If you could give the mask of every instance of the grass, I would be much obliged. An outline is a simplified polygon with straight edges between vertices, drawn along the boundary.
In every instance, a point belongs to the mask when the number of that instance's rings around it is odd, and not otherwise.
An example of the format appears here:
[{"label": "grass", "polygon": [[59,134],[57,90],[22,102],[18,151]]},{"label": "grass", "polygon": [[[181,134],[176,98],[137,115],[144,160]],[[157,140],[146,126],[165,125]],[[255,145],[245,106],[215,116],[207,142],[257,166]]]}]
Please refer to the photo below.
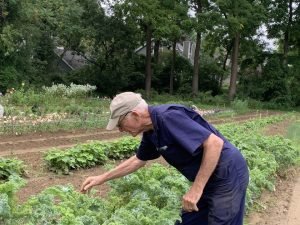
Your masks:
[{"label": "grass", "polygon": [[300,120],[297,120],[297,121],[288,127],[287,134],[287,138],[288,138],[295,142],[300,144]]},{"label": "grass", "polygon": [[[287,129],[287,132],[286,137],[293,141],[293,142],[297,147],[300,153],[300,124],[300,120],[296,120],[295,123],[291,124]],[[297,161],[297,165],[300,166],[300,155],[298,155]]]}]

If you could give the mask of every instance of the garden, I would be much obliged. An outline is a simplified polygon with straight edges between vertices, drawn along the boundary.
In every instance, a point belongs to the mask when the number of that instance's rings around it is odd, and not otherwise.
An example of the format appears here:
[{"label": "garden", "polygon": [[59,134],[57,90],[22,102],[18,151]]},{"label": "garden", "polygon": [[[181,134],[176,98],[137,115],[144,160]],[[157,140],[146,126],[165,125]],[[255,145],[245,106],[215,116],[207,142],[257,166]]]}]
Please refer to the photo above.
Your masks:
[{"label": "garden", "polygon": [[237,146],[246,158],[250,172],[250,181],[247,194],[245,225],[282,225],[299,225],[300,161],[300,62],[300,2],[295,0],[213,0],[209,1],[197,0],[122,0],[118,1],[102,0],[50,0],[44,1],[22,0],[0,0],[0,225],[170,225],[180,218],[181,198],[190,184],[161,158],[148,163],[146,167],[121,179],[109,182],[94,188],[88,195],[79,193],[81,184],[87,177],[101,174],[135,154],[141,137],[133,138],[117,130],[109,131],[105,130],[109,115],[111,98],[120,92],[129,91],[139,92],[150,105],[175,103],[198,109],[200,114]]},{"label": "garden", "polygon": [[[66,224],[79,225],[91,224],[116,225],[173,225],[175,220],[180,219],[181,196],[188,190],[189,182],[168,165],[163,159],[155,160],[144,168],[135,173],[96,188],[86,195],[79,193],[80,184],[85,177],[102,173],[121,161],[133,155],[138,147],[140,137],[132,138],[114,131],[108,132],[104,130],[108,117],[109,98],[94,98],[89,86],[65,86],[63,91],[55,90],[51,94],[47,88],[41,93],[17,91],[0,99],[7,112],[1,122],[0,161],[0,223],[7,225]],[[259,208],[262,193],[267,190],[275,192],[278,179],[287,169],[299,167],[300,159],[299,138],[300,120],[299,113],[282,111],[252,110],[245,106],[245,102],[236,102],[231,105],[204,105],[196,101],[187,101],[183,98],[172,101],[190,106],[195,105],[202,110],[203,116],[213,124],[234,144],[240,149],[247,161],[251,177],[247,195],[247,215]],[[267,134],[266,129],[281,123],[279,131]],[[66,96],[72,88],[83,92]],[[151,104],[165,103],[160,100],[154,100]],[[173,99],[163,98],[168,102]],[[58,116],[47,117],[49,114]]]}]

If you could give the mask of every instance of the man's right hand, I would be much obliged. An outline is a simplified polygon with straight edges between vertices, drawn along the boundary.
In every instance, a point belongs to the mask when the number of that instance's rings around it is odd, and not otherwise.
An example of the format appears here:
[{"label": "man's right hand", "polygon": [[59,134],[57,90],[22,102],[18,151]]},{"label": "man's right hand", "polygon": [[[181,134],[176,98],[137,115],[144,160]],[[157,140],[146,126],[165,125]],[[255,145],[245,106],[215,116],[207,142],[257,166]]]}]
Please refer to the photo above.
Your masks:
[{"label": "man's right hand", "polygon": [[94,186],[103,184],[105,181],[104,176],[102,175],[98,175],[100,176],[93,176],[89,177],[83,182],[80,190],[82,193],[86,193],[87,192]]},{"label": "man's right hand", "polygon": [[131,173],[144,166],[145,165],[147,161],[143,161],[139,159],[138,159],[135,155],[130,158],[126,160],[119,165],[115,168],[110,171],[105,173],[98,176],[92,176],[87,178],[83,183],[80,190],[83,194],[90,190],[93,186],[100,185],[106,182],[107,181],[117,178],[122,177]]}]

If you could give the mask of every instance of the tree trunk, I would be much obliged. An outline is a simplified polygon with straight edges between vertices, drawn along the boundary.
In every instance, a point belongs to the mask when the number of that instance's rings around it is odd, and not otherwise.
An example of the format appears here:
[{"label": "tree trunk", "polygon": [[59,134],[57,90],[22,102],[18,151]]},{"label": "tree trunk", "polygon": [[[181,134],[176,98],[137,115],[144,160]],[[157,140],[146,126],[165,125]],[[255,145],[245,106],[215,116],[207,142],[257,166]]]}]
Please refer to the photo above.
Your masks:
[{"label": "tree trunk", "polygon": [[239,44],[240,36],[239,31],[235,36],[234,41],[232,54],[231,61],[231,74],[229,92],[229,100],[231,101],[233,100],[235,95],[236,95],[236,86],[238,67],[238,62]]},{"label": "tree trunk", "polygon": [[288,24],[285,32],[284,35],[283,57],[283,61],[284,65],[287,65],[287,59],[289,48],[289,41],[290,33],[290,29],[292,22],[293,12],[292,3],[293,5],[293,0],[289,0],[289,15]]},{"label": "tree trunk", "polygon": [[283,64],[286,65],[287,63],[287,57],[289,46],[289,32],[286,30],[284,34],[283,54]]},{"label": "tree trunk", "polygon": [[192,83],[192,95],[195,96],[198,94],[199,86],[198,88],[199,76],[199,57],[201,41],[201,33],[198,32],[197,34],[196,41],[196,45],[194,57],[194,67]]},{"label": "tree trunk", "polygon": [[170,82],[170,87],[169,92],[172,96],[174,88],[174,80],[175,68],[176,52],[176,40],[173,41],[172,52],[172,58],[171,67]]},{"label": "tree trunk", "polygon": [[7,15],[6,8],[7,10],[7,6],[5,2],[6,1],[1,0],[3,1],[0,0],[0,26],[1,28],[4,24],[6,15]]},{"label": "tree trunk", "polygon": [[154,60],[155,64],[158,64],[159,62],[159,52],[160,44],[160,40],[156,40],[154,46]]},{"label": "tree trunk", "polygon": [[147,25],[146,28],[146,72],[145,86],[146,98],[148,99],[150,98],[151,84],[151,77],[152,73],[151,68],[151,50],[152,46],[151,45],[152,31],[150,25]]},{"label": "tree trunk", "polygon": [[[226,54],[225,58],[223,62],[223,71],[226,71],[226,63],[228,59],[228,58],[233,46],[233,41],[232,39],[230,43],[227,47],[226,50]],[[219,83],[219,88],[221,89],[223,84],[224,74],[222,73]]]}]

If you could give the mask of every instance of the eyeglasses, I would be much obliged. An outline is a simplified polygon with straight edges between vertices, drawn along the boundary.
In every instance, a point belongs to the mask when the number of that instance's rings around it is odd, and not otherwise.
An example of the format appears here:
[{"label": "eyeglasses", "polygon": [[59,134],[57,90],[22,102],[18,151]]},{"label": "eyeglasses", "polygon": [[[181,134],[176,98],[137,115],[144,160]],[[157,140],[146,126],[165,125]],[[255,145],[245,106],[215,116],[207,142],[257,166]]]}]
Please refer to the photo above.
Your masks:
[{"label": "eyeglasses", "polygon": [[120,118],[118,122],[117,127],[120,128],[121,126],[121,124],[122,122],[131,111],[128,112],[124,114],[125,115],[120,116]]}]

